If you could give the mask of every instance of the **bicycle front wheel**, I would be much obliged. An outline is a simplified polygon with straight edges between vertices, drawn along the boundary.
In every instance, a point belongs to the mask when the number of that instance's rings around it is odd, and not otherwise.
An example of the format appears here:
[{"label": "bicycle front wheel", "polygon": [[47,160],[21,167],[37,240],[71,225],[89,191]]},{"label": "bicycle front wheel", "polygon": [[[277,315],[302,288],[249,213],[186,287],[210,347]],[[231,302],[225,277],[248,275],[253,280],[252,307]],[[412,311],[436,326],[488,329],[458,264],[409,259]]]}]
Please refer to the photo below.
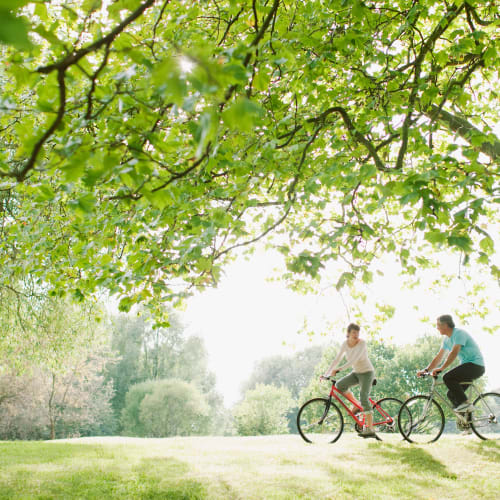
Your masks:
[{"label": "bicycle front wheel", "polygon": [[418,395],[410,398],[402,405],[398,417],[398,423],[399,429],[404,439],[411,443],[417,443],[421,444],[434,442],[440,437],[444,429],[445,419],[443,411],[441,407],[435,400],[423,395]]},{"label": "bicycle front wheel", "polygon": [[376,432],[387,434],[399,433],[397,424],[399,412],[403,404],[403,402],[396,398],[388,397],[378,400],[373,407],[373,425],[375,426]]},{"label": "bicycle front wheel", "polygon": [[338,407],[327,399],[323,398],[315,398],[305,403],[299,410],[297,417],[297,428],[302,438],[309,443],[316,443],[320,444],[333,443],[337,441],[342,433],[344,424],[343,417]]},{"label": "bicycle front wheel", "polygon": [[500,394],[496,393],[486,393],[481,395],[474,401],[473,405],[474,409],[471,416],[471,428],[476,435],[483,440],[491,439],[500,440]]}]

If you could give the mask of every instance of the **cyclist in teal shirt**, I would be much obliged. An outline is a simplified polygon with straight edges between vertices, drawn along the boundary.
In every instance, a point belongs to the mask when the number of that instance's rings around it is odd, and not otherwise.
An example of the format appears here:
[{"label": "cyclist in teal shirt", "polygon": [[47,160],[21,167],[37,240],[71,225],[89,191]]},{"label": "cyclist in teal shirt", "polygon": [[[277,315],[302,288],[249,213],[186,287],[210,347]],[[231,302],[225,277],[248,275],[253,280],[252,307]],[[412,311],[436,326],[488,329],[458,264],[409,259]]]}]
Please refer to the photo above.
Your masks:
[{"label": "cyclist in teal shirt", "polygon": [[[444,339],[440,350],[425,370],[418,371],[416,375],[420,375],[424,372],[430,372],[435,376],[453,363],[457,356],[461,364],[443,375],[443,380],[448,389],[448,397],[453,404],[456,411],[468,411],[469,405],[465,391],[468,386],[461,385],[461,382],[473,380],[482,376],[485,372],[484,360],[477,344],[468,332],[463,330],[456,328],[451,315],[442,315],[437,320],[437,328]],[[447,352],[449,353],[440,368],[436,367],[441,363]]]}]

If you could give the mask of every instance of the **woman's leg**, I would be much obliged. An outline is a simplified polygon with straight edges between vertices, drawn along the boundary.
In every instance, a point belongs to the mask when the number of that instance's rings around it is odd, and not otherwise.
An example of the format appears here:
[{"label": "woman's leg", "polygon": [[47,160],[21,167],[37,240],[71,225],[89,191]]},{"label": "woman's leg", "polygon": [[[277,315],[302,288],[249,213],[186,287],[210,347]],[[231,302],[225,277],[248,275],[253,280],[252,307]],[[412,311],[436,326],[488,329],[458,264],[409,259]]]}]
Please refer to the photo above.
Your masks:
[{"label": "woman's leg", "polygon": [[359,373],[356,374],[359,380],[360,384],[360,396],[361,404],[363,408],[365,415],[365,426],[368,431],[374,432],[373,423],[373,413],[371,405],[369,398],[373,381],[375,376],[374,372],[370,371],[371,372]]},{"label": "woman's leg", "polygon": [[[352,371],[350,374],[340,379],[336,384],[337,389],[346,395],[351,401],[355,403],[360,404],[349,389],[353,386],[357,385],[359,382],[357,375]],[[354,407],[352,410],[354,412],[357,408]]]}]

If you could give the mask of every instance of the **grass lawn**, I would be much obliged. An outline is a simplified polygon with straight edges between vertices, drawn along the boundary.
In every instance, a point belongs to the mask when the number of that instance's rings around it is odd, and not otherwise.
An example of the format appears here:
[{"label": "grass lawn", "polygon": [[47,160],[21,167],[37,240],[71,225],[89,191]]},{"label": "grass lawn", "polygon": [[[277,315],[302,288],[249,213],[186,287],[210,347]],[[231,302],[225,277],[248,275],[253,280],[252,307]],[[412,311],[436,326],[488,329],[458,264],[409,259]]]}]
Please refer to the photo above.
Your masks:
[{"label": "grass lawn", "polygon": [[198,437],[161,439],[115,438],[88,438],[49,442],[0,442],[0,499],[104,499],[108,498],[131,499],[346,499],[483,499],[496,500],[500,498],[500,442],[483,441],[471,436],[442,436],[438,443],[418,446],[402,442],[398,436],[391,436],[382,442],[362,439],[346,432],[335,445],[307,445],[297,436],[235,437]]}]

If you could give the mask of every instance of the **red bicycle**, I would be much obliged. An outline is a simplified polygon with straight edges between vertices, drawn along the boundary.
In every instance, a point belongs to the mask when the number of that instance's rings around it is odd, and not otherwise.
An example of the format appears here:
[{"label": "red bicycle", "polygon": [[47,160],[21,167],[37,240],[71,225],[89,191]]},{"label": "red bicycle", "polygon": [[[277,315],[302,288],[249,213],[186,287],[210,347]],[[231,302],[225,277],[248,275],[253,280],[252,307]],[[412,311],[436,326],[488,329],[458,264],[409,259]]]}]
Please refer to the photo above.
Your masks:
[{"label": "red bicycle", "polygon": [[[302,405],[297,414],[297,428],[302,438],[309,443],[334,443],[339,439],[344,429],[344,418],[341,411],[336,403],[342,406],[353,420],[355,429],[358,433],[362,431],[365,421],[365,416],[362,408],[357,402],[353,401],[335,387],[336,381],[329,377],[332,384],[331,390],[328,398],[313,398]],[[397,421],[398,415],[403,402],[396,398],[386,397],[375,402],[370,398],[373,411],[373,424],[378,433],[394,434],[399,432]],[[352,404],[359,410],[354,413],[351,409]],[[373,385],[377,384],[375,379]]]}]

